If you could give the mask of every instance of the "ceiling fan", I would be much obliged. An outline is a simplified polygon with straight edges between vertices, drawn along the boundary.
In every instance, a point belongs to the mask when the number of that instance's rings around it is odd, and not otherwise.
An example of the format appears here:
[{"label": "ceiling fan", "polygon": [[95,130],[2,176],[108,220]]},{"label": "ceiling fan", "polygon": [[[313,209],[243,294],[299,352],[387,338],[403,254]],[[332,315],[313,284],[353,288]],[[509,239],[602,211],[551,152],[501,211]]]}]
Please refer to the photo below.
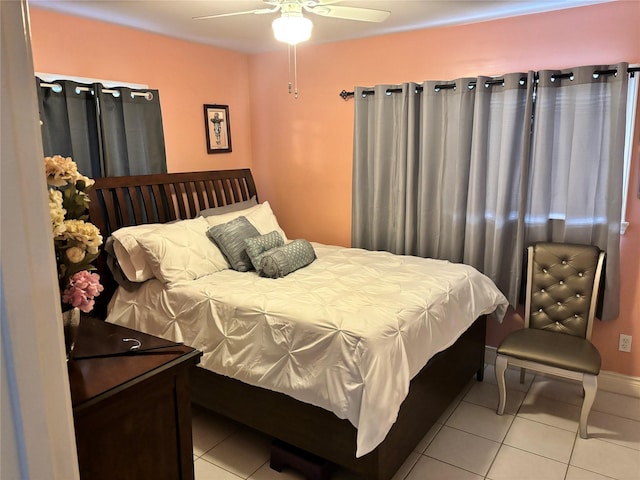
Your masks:
[{"label": "ceiling fan", "polygon": [[303,11],[321,16],[334,18],[378,23],[384,21],[391,13],[387,11],[358,7],[354,7],[335,5],[343,0],[262,0],[271,7],[250,10],[193,17],[198,20],[226,17],[248,14],[267,14],[280,12],[281,16],[273,22],[274,34],[278,40],[294,45],[311,37],[312,22],[303,15]]},{"label": "ceiling fan", "polygon": [[391,14],[388,11],[358,7],[353,7],[334,5],[344,0],[263,0],[264,3],[273,7],[269,8],[264,8],[220,14],[192,17],[195,19],[206,19],[233,16],[247,14],[266,14],[281,11],[283,15],[288,14],[302,14],[302,10],[322,16],[329,17],[352,20],[372,22],[382,22]]},{"label": "ceiling fan", "polygon": [[357,7],[335,5],[343,0],[262,0],[269,7],[250,10],[192,17],[197,20],[201,20],[250,14],[267,14],[280,12],[280,16],[273,21],[272,26],[275,38],[289,45],[289,75],[291,79],[291,66],[292,62],[294,82],[288,81],[289,93],[293,92],[298,99],[296,45],[310,38],[313,25],[310,19],[304,16],[303,11],[321,16],[334,18],[378,23],[383,21],[390,15],[389,11]]}]

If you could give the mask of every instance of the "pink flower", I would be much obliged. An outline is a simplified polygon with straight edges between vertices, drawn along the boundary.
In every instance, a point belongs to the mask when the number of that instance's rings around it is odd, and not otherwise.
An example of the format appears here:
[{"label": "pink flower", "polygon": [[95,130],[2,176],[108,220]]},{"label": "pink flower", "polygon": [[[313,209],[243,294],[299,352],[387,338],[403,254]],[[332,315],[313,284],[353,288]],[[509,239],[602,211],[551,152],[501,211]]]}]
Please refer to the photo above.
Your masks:
[{"label": "pink flower", "polygon": [[70,278],[68,286],[63,292],[62,301],[80,309],[86,313],[90,312],[93,308],[95,303],[94,297],[98,296],[102,292],[104,288],[99,282],[100,278],[98,274],[93,273],[83,270],[76,273]]}]

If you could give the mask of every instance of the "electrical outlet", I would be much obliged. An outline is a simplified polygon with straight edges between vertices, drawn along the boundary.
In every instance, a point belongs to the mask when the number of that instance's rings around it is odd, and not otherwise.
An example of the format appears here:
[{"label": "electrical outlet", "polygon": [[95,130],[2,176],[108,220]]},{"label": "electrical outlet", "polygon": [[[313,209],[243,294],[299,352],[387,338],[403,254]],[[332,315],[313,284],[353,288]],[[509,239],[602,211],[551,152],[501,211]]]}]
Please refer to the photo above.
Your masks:
[{"label": "electrical outlet", "polygon": [[627,352],[631,352],[631,350],[632,336],[630,335],[620,334],[619,341],[619,351]]}]

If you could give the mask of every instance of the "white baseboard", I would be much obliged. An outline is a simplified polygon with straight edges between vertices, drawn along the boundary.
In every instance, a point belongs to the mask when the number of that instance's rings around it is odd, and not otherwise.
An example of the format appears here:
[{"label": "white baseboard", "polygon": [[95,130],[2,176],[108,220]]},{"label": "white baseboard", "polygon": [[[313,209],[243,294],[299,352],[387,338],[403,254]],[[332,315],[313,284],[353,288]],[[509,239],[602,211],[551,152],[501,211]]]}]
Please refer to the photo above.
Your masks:
[{"label": "white baseboard", "polygon": [[[640,378],[623,375],[615,372],[607,371],[601,371],[598,377],[598,388],[602,390],[629,396],[637,397],[640,398]],[[485,364],[494,364],[496,355],[496,347],[485,346]]]},{"label": "white baseboard", "polygon": [[623,375],[615,372],[607,371],[601,371],[598,377],[598,388],[604,390],[625,395],[636,397],[640,397],[640,378]]}]

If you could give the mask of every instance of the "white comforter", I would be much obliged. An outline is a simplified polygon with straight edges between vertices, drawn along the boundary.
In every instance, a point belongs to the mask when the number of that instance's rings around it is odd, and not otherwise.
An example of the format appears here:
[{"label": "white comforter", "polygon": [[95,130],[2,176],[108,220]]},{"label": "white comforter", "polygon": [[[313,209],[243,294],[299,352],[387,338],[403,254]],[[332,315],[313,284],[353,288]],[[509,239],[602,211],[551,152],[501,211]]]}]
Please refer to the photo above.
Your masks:
[{"label": "white comforter", "polygon": [[357,429],[357,457],[370,452],[383,440],[396,419],[400,405],[407,394],[410,381],[433,355],[449,346],[481,315],[495,311],[501,320],[508,303],[490,279],[469,266],[443,261],[313,244],[318,258],[310,265],[280,279],[261,278],[254,272],[243,273],[227,270],[167,288],[158,280],[149,280],[134,294],[120,288],[110,305],[108,321],[184,343],[203,351],[201,366],[250,384],[285,393],[299,400],[322,407],[351,422]]}]

